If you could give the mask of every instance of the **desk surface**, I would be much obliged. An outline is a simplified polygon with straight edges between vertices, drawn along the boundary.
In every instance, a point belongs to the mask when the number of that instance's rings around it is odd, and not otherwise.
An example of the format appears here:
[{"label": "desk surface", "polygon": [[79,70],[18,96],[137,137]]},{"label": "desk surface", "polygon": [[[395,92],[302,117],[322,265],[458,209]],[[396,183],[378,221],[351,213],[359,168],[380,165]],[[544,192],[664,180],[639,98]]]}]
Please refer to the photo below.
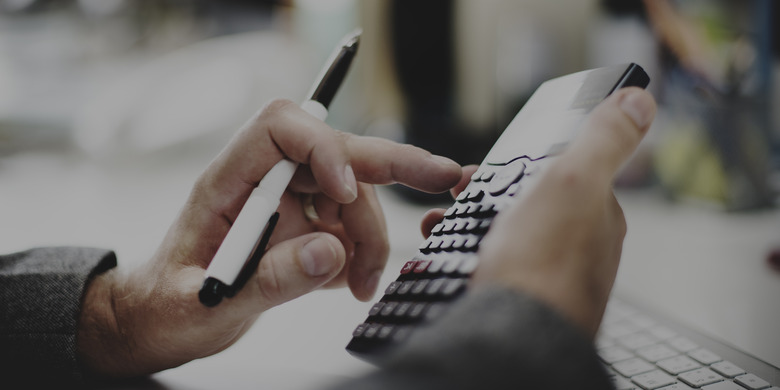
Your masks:
[{"label": "desk surface", "polygon": [[[768,249],[780,243],[780,211],[742,214],[729,214],[691,206],[667,204],[657,194],[639,191],[618,193],[630,226],[615,291],[745,350],[776,365],[780,364],[780,307],[775,300],[780,296],[780,273],[771,271],[764,260]],[[72,152],[18,154],[0,159],[0,238],[0,250],[4,253],[41,245],[83,245],[114,248],[124,264],[140,263],[151,255],[187,195],[192,182],[222,144],[206,141],[182,148],[127,159],[97,161]],[[372,368],[344,352],[352,328],[364,318],[370,303],[357,302],[343,289],[317,292],[266,312],[248,334],[235,345],[222,353],[155,375],[147,385],[151,388],[209,389],[228,384],[233,388],[313,389],[363,373]],[[420,236],[416,227],[425,208],[402,203],[390,190],[378,191],[387,217],[392,250],[390,261],[381,285],[387,285],[419,244]]]}]

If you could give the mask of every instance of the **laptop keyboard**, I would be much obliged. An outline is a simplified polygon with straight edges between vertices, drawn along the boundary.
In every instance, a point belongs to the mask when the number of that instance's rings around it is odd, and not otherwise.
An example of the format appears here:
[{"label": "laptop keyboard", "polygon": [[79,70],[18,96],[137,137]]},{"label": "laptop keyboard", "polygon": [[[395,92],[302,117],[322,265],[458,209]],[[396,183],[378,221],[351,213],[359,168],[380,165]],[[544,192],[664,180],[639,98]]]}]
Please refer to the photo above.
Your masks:
[{"label": "laptop keyboard", "polygon": [[[773,384],[748,369],[744,368],[700,344],[613,297],[609,303],[596,340],[597,351],[617,390],[656,390],[685,390],[692,389],[715,390],[734,390],[757,389],[780,390],[777,383]],[[753,359],[748,356],[742,359]]]}]

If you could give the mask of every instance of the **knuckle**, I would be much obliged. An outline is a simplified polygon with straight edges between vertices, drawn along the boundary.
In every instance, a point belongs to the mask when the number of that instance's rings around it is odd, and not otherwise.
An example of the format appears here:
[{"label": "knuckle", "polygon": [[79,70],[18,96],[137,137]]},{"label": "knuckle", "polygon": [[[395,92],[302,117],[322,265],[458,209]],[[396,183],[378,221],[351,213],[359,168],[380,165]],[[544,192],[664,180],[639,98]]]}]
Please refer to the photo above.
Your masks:
[{"label": "knuckle", "polygon": [[272,100],[263,107],[260,112],[259,117],[264,119],[270,118],[277,117],[292,107],[296,106],[295,103],[290,100],[281,98],[277,98]]}]

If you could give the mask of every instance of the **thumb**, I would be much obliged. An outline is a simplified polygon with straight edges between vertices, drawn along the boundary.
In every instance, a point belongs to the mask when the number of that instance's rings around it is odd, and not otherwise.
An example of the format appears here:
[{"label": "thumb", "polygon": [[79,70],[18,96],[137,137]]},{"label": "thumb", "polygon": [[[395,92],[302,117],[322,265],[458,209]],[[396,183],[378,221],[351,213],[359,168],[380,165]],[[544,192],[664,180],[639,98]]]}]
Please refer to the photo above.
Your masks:
[{"label": "thumb", "polygon": [[262,258],[254,276],[234,299],[236,305],[244,306],[253,312],[261,312],[310,292],[320,287],[338,275],[345,263],[346,256],[345,251],[340,241],[333,235],[326,233],[312,233],[278,243],[269,249]]},{"label": "thumb", "polygon": [[613,94],[595,108],[586,121],[578,137],[561,159],[569,160],[565,163],[583,168],[590,172],[600,175],[604,182],[610,182],[623,164],[630,157],[649,128],[656,112],[656,104],[651,94],[643,89],[631,87],[619,90]]}]

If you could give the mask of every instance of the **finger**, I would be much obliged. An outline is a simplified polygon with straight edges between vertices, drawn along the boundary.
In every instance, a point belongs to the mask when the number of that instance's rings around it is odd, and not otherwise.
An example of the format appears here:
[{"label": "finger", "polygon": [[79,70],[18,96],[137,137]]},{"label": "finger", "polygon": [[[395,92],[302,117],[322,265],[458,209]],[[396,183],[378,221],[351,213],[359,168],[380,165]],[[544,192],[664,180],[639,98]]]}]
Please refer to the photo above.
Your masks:
[{"label": "finger", "polygon": [[258,313],[317,289],[337,275],[345,264],[345,251],[339,240],[332,235],[325,233],[312,233],[281,242],[272,247],[262,257],[255,275],[231,301],[237,311],[244,311],[252,313]]},{"label": "finger", "polygon": [[597,106],[587,119],[579,136],[572,144],[568,151],[561,156],[558,163],[578,168],[600,177],[607,182],[611,182],[614,176],[625,161],[631,156],[648,129],[656,112],[656,104],[649,92],[638,88],[626,88],[618,91]]},{"label": "finger", "polygon": [[444,214],[447,210],[438,208],[436,209],[432,209],[426,212],[422,219],[421,224],[421,231],[424,237],[428,238],[431,234],[432,229],[440,222],[444,219]]},{"label": "finger", "polygon": [[355,202],[342,206],[341,217],[346,235],[354,244],[354,256],[347,266],[348,268],[347,282],[354,296],[359,300],[366,301],[372,298],[376,290],[379,280],[387,262],[389,247],[385,219],[375,194],[373,186],[360,183],[359,188],[360,195]]},{"label": "finger", "polygon": [[309,166],[321,190],[338,201],[347,203],[355,199],[356,193],[356,183],[342,135],[323,122],[304,111],[295,103],[285,100],[274,100],[241,129],[200,178],[196,188],[200,199],[216,212],[224,215],[230,220],[235,218],[243,201],[276,162],[284,158]]},{"label": "finger", "polygon": [[328,225],[335,225],[341,222],[341,209],[342,205],[323,194],[313,194],[313,201],[316,212],[322,222]]},{"label": "finger", "polygon": [[477,165],[467,165],[462,168],[462,175],[460,180],[450,191],[453,198],[457,198],[458,195],[467,187],[471,180],[471,176],[476,172],[479,166]]},{"label": "finger", "polygon": [[460,166],[450,159],[432,154],[426,150],[410,145],[397,143],[382,138],[368,137],[348,136],[346,143],[357,178],[361,181],[373,184],[385,184],[400,183],[421,191],[437,193],[447,191],[459,182],[462,174]]}]

